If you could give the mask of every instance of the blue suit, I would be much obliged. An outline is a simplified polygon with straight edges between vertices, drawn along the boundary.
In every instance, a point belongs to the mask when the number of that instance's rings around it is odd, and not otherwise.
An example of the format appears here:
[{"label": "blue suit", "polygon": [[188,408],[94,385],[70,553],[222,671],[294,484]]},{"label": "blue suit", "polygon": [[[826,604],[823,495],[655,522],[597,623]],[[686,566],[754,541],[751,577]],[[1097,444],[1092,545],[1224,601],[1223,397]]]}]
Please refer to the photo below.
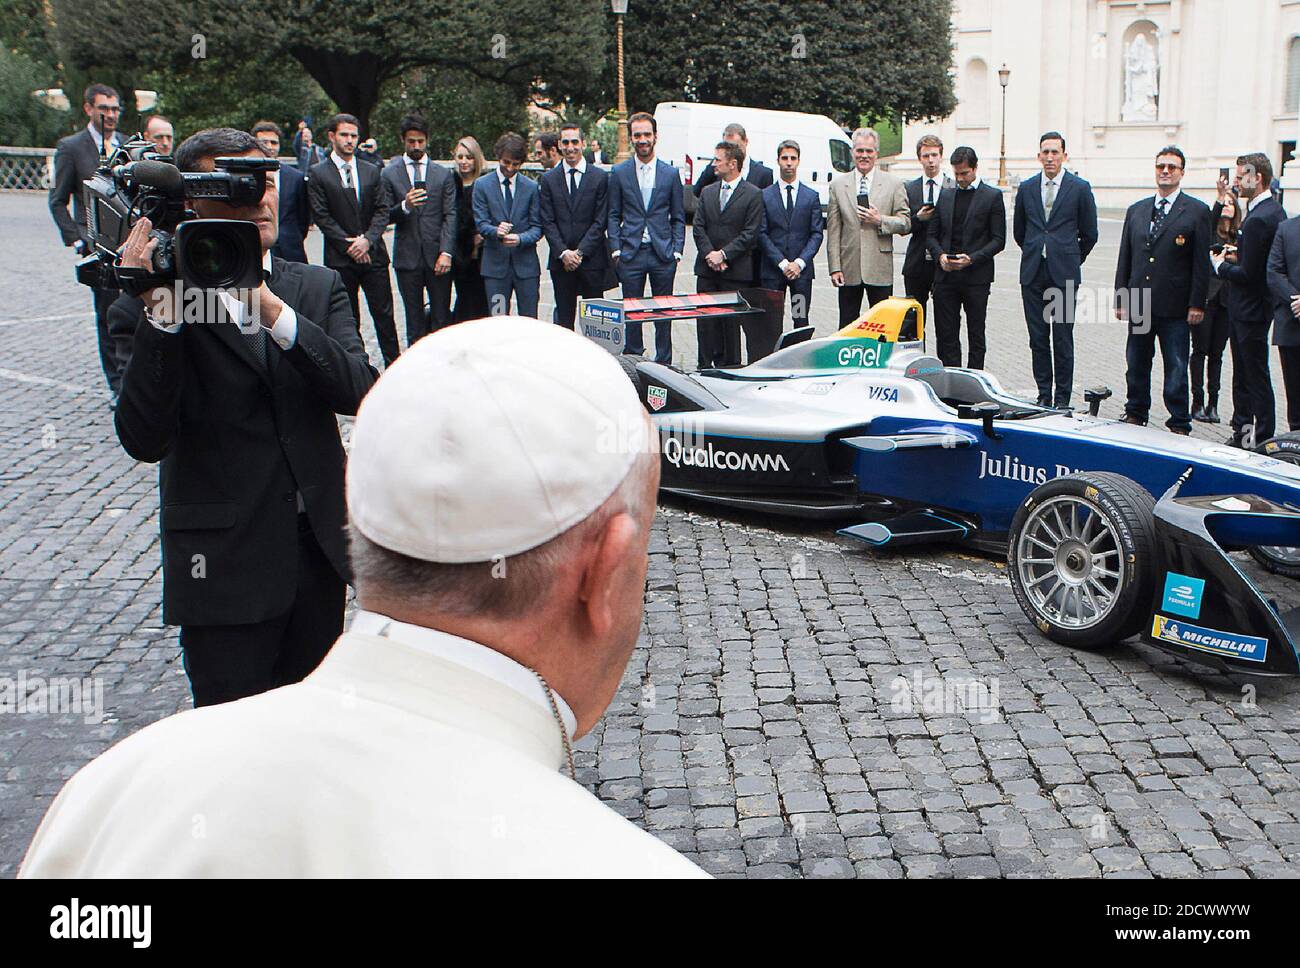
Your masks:
[{"label": "blue suit", "polygon": [[1090,184],[1072,173],[1064,172],[1058,176],[1057,194],[1049,221],[1043,202],[1043,177],[1041,173],[1024,181],[1018,190],[1014,213],[1014,238],[1022,250],[1020,280],[1039,404],[1064,408],[1070,405],[1074,367],[1073,324],[1082,265],[1098,241],[1098,225],[1095,199]]},{"label": "blue suit", "polygon": [[[764,221],[760,234],[761,263],[760,284],[762,288],[791,293],[791,321],[796,328],[807,325],[815,274],[814,260],[823,243],[824,223],[818,193],[800,182],[790,194],[785,183],[778,181],[763,190]],[[782,260],[791,263],[801,259],[805,266],[799,277],[792,281],[786,278],[780,268]],[[786,201],[793,196],[793,212],[788,211]]]},{"label": "blue suit", "polygon": [[[511,292],[515,296],[517,314],[536,318],[538,310],[540,267],[536,246],[542,235],[540,216],[539,187],[530,178],[518,173],[511,179],[513,206],[507,211],[499,175],[494,171],[483,175],[473,184],[472,206],[476,230],[483,237],[481,271],[488,299],[489,310],[492,315],[508,315]],[[503,222],[511,222],[513,234],[519,235],[519,245],[511,247],[505,246],[498,237],[497,226]]]},{"label": "blue suit", "polygon": [[[677,264],[685,245],[685,214],[681,181],[676,169],[661,161],[656,161],[654,185],[647,206],[637,179],[636,161],[634,157],[614,166],[609,177],[607,235],[610,252],[619,254],[618,270],[625,299],[644,296],[645,281],[649,278],[653,296],[673,294]],[[671,322],[656,322],[656,362],[670,363],[672,359]],[[644,352],[643,325],[629,325],[626,329],[626,353],[639,355]]]},{"label": "blue suit", "polygon": [[311,212],[305,177],[297,168],[285,162],[280,162],[278,218],[279,230],[277,241],[271,250],[274,256],[287,260],[302,263],[308,263],[304,245],[305,236],[311,223]]}]

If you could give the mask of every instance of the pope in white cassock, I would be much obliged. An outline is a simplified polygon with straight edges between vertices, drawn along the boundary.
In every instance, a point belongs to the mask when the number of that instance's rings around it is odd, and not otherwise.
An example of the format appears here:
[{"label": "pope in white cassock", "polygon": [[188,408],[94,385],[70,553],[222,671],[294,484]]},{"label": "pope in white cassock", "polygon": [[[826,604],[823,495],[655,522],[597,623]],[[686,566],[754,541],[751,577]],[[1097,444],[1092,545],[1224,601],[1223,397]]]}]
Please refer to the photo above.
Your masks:
[{"label": "pope in white cassock", "polygon": [[232,703],[188,711],[148,726],[79,770],[56,798],[29,848],[20,876],[177,875],[705,876],[698,867],[608,808],[572,779],[572,741],[593,729],[617,688],[638,636],[659,467],[653,432],[632,385],[608,353],[568,330],[533,320],[500,317],[444,329],[414,344],[379,380],[358,412],[348,470],[348,502],[359,613],[318,669],[302,682]]}]

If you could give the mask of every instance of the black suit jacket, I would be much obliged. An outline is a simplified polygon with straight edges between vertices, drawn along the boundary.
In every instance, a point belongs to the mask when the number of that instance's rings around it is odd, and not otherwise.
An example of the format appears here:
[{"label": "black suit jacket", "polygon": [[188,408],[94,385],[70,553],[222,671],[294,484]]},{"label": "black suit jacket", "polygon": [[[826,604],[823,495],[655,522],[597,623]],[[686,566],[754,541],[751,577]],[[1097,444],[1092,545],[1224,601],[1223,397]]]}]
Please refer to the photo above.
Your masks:
[{"label": "black suit jacket", "polygon": [[958,189],[954,187],[941,192],[927,235],[927,245],[933,259],[936,285],[991,285],[994,279],[994,257],[1006,248],[1006,214],[1003,193],[995,187],[982,183],[974,191],[962,233],[962,251],[972,258],[968,268],[946,273],[939,266],[940,256],[962,254],[953,250],[954,214]]},{"label": "black suit jacket", "polygon": [[[910,275],[921,272],[928,266],[936,268],[932,262],[926,262],[928,236],[934,221],[933,216],[930,221],[922,221],[915,216],[924,206],[924,175],[908,182],[905,186],[911,218],[910,236],[903,264],[903,275]],[[953,180],[949,177],[940,175],[937,179],[935,199],[936,205],[943,190],[954,186]]]},{"label": "black suit jacket", "polygon": [[1273,318],[1273,298],[1268,286],[1267,263],[1277,230],[1286,217],[1283,207],[1270,197],[1249,211],[1239,230],[1237,245],[1237,264],[1223,263],[1217,275],[1229,283],[1227,303],[1230,318],[1244,322],[1267,325]]},{"label": "black suit jacket", "polygon": [[317,541],[342,578],[348,579],[344,526],[344,453],[335,414],[354,414],[377,375],[367,360],[340,276],[331,269],[273,259],[269,288],[297,314],[297,341],[286,351],[267,336],[268,366],[261,366],[239,329],[218,309],[220,321],[184,325],[177,334],[163,333],[144,319],[140,300],[120,296],[110,312],[120,320],[138,320],[114,421],[124,450],[137,460],[160,463],[163,618],[169,624],[220,625],[255,623],[287,612],[295,599],[298,562],[296,494],[301,493]]},{"label": "black suit jacket", "polygon": [[589,163],[580,179],[576,196],[571,199],[567,183],[567,163],[562,162],[543,175],[540,181],[540,214],[543,231],[549,247],[548,268],[553,272],[564,271],[560,256],[563,251],[576,250],[582,252],[583,260],[578,272],[604,274],[609,264],[608,248],[605,238],[608,210],[609,174]]},{"label": "black suit jacket", "polygon": [[[772,170],[756,160],[751,160],[749,172],[745,180],[752,184],[761,191],[774,183],[774,174]],[[713,163],[705,164],[705,170],[695,182],[693,188],[697,198],[702,197],[703,190],[718,181]]]},{"label": "black suit jacket", "polygon": [[337,268],[358,266],[347,254],[348,238],[363,235],[370,241],[370,267],[387,267],[389,259],[383,236],[390,217],[392,204],[387,184],[377,166],[354,158],[354,171],[361,187],[361,197],[359,206],[354,191],[345,189],[338,169],[330,157],[311,168],[308,183],[313,217],[325,238],[324,261],[326,266]]},{"label": "black suit jacket", "polygon": [[1291,300],[1300,294],[1300,217],[1289,219],[1278,227],[1270,253],[1267,269],[1269,287],[1275,303],[1273,337],[1274,346],[1300,346],[1300,322],[1291,311]]},{"label": "black suit jacket", "polygon": [[1213,241],[1210,209],[1205,203],[1183,192],[1171,208],[1153,240],[1150,230],[1156,207],[1156,195],[1142,200],[1128,208],[1121,237],[1115,284],[1118,307],[1127,309],[1130,318],[1136,325],[1149,324],[1153,318],[1186,319],[1189,310],[1206,308],[1211,268],[1209,249]]},{"label": "black suit jacket", "polygon": [[390,217],[395,226],[393,265],[398,272],[433,267],[442,253],[454,256],[456,249],[457,202],[456,175],[429,158],[425,158],[425,186],[427,194],[425,203],[408,213],[401,207],[412,186],[404,155],[399,155],[384,168],[383,177],[387,184],[391,206]]},{"label": "black suit jacket", "polygon": [[[83,182],[94,174],[100,162],[100,153],[90,132],[84,128],[75,134],[65,137],[58,142],[54,160],[54,178],[48,193],[48,204],[65,246],[71,246],[80,240],[89,241],[83,209]],[[73,210],[71,216],[68,211],[69,198],[72,202]]]},{"label": "black suit jacket", "polygon": [[[743,179],[738,181],[725,211],[720,208],[720,182],[710,186],[701,196],[694,218],[693,231],[698,253],[695,268],[696,276],[746,283],[753,281],[755,254],[759,252],[759,234],[763,225],[764,211],[761,190]],[[723,250],[727,264],[725,272],[717,273],[708,267],[704,256],[715,250]]]}]

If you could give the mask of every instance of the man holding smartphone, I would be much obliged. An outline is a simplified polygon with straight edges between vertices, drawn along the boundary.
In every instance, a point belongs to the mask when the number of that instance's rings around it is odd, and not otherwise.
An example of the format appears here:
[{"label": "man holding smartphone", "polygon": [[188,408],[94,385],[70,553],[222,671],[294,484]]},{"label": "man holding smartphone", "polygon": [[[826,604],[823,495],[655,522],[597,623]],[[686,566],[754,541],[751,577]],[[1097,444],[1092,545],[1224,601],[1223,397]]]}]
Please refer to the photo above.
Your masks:
[{"label": "man holding smartphone", "polygon": [[903,277],[906,296],[919,302],[926,311],[926,321],[930,320],[928,304],[935,280],[936,265],[926,243],[941,191],[954,187],[953,179],[941,175],[944,147],[941,139],[934,135],[926,135],[917,142],[917,156],[922,168],[922,175],[906,184],[908,207],[913,212],[910,238],[903,265]]},{"label": "man holding smartphone", "polygon": [[[391,208],[390,221],[396,225],[393,263],[404,308],[408,347],[432,330],[440,329],[451,322],[452,259],[455,246],[457,218],[457,190],[451,172],[427,158],[427,125],[419,115],[410,115],[402,120],[404,154],[389,163],[382,174],[396,203]],[[430,309],[427,317],[424,309],[426,293]]]}]

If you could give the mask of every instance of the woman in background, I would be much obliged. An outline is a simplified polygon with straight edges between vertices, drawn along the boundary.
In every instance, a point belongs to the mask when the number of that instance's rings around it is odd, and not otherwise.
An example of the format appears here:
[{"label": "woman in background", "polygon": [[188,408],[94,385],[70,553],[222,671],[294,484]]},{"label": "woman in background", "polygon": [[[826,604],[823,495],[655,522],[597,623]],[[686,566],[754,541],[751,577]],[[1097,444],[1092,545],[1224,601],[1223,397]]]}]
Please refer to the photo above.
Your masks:
[{"label": "woman in background", "polygon": [[[1226,305],[1227,287],[1217,276],[1211,275],[1207,296],[1204,319],[1200,325],[1192,327],[1192,345],[1189,359],[1192,417],[1195,421],[1214,424],[1221,423],[1218,409],[1223,355],[1230,336],[1230,326]],[[1219,179],[1220,202],[1215,206],[1214,245],[1235,245],[1240,225],[1239,206],[1236,195],[1228,190],[1226,179]]]},{"label": "woman in background", "polygon": [[474,181],[484,172],[486,164],[482,149],[472,136],[465,136],[456,143],[453,154],[457,178],[457,237],[452,269],[456,298],[453,314],[454,323],[483,318],[489,316],[486,292],[481,270],[482,239],[475,227],[472,206],[472,193]]}]

